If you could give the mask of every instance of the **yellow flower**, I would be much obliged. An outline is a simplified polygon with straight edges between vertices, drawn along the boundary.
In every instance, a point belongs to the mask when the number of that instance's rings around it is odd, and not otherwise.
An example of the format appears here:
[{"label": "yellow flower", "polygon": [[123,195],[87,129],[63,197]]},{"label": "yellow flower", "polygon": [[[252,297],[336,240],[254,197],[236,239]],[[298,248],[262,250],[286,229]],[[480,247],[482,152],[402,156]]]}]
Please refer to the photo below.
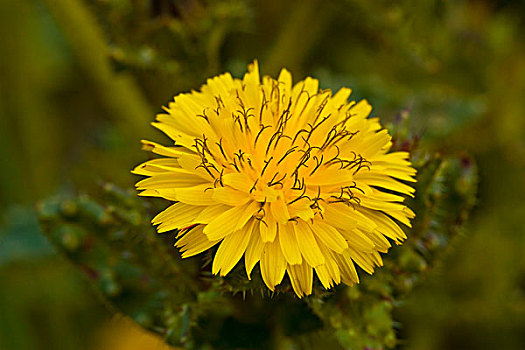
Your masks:
[{"label": "yellow flower", "polygon": [[406,152],[388,153],[392,139],[376,118],[367,118],[372,108],[365,100],[347,102],[351,90],[343,87],[334,96],[330,90],[319,90],[317,79],[307,78],[293,86],[290,72],[283,68],[277,80],[265,76],[260,83],[258,64],[255,60],[242,80],[234,79],[227,73],[207,80],[200,90],[177,95],[153,125],[174,140],[174,146],[166,147],[153,142],[143,141],[144,149],[166,157],[148,161],[134,169],[133,173],[150,177],[136,183],[140,195],[160,197],[176,202],[152,219],[159,233],[178,229],[176,246],[181,250],[183,257],[191,257],[219,244],[212,266],[212,272],[221,276],[227,275],[243,256],[248,279],[258,261],[263,280],[270,290],[280,283],[287,272],[296,295],[300,296],[312,294],[313,270],[326,289],[342,282],[349,285],[360,282],[354,263],[370,274],[383,263],[379,252],[385,253],[391,245],[389,239],[399,245],[406,237],[394,219],[408,226],[415,214],[401,202],[405,199],[400,195],[413,195],[414,189],[403,182],[413,182],[416,171],[412,168]]}]

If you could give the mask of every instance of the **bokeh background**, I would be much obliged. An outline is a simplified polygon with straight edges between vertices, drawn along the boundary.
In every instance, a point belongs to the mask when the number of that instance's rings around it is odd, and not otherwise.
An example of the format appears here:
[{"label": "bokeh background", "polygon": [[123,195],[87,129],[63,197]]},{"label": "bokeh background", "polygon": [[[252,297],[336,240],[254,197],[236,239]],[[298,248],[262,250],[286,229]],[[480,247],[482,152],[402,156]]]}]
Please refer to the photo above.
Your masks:
[{"label": "bokeh background", "polygon": [[235,0],[0,0],[0,237],[0,349],[16,350],[35,349],[164,349],[159,340],[143,332],[123,317],[115,318],[86,281],[41,235],[35,211],[36,201],[58,192],[91,192],[104,180],[129,188],[135,180],[128,170],[147,157],[140,149],[140,138],[165,140],[148,125],[174,94],[199,87],[208,77],[227,70],[240,77],[251,60],[258,58],[263,73],[275,75],[282,65],[290,69],[297,80],[309,74],[320,79],[322,88],[352,87],[355,99],[366,97],[374,107],[373,114],[392,121],[401,112],[410,113],[412,133],[421,136],[420,146],[436,152],[463,152],[475,158],[480,172],[479,194],[476,207],[465,230],[444,255],[441,263],[395,312],[400,324],[401,349],[525,349],[525,101],[525,0],[466,1],[410,0],[386,1],[346,0],[263,1]]}]

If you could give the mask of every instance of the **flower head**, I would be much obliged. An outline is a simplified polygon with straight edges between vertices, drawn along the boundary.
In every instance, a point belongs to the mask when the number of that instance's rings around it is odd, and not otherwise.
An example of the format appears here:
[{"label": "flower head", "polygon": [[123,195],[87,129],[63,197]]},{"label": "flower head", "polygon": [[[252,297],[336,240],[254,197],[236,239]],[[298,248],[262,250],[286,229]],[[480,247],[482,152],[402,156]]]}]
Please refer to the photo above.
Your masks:
[{"label": "flower head", "polygon": [[409,226],[414,213],[403,204],[403,195],[413,195],[414,189],[403,182],[412,182],[416,171],[411,166],[406,152],[387,153],[391,147],[391,138],[376,118],[367,118],[372,108],[365,100],[348,102],[351,90],[343,87],[334,96],[330,90],[319,90],[317,79],[307,78],[293,86],[290,72],[283,68],[277,80],[265,76],[260,82],[258,63],[253,62],[242,80],[233,78],[227,73],[207,80],[200,90],[177,95],[153,125],[175,140],[170,148],[148,141],[143,142],[144,148],[164,157],[146,162],[136,168],[133,173],[149,177],[136,183],[141,195],[160,197],[176,202],[152,219],[159,233],[177,229],[177,246],[185,257],[190,257],[218,245],[211,271],[222,276],[229,273],[244,255],[244,263],[248,277],[258,262],[264,283],[273,291],[287,273],[298,297],[312,293],[313,270],[324,287],[329,288],[342,282],[351,286],[359,281],[355,263],[370,275],[382,262],[379,252],[386,253],[392,242],[400,244],[406,237],[396,221]]}]

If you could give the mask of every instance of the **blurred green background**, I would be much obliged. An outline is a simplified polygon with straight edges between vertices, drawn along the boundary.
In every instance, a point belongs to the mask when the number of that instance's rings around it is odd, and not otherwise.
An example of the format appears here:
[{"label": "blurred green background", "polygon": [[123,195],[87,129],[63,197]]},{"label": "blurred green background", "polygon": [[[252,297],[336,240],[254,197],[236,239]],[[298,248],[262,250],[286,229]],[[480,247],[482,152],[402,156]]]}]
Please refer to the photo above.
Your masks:
[{"label": "blurred green background", "polygon": [[[147,336],[115,325],[111,314],[85,281],[41,235],[33,204],[57,192],[95,192],[102,181],[111,181],[123,187],[131,187],[135,180],[128,170],[147,157],[140,149],[140,138],[166,140],[148,124],[176,93],[199,87],[208,77],[227,70],[239,78],[250,61],[257,57],[263,73],[275,75],[283,65],[292,70],[297,81],[308,74],[320,79],[322,88],[352,87],[354,99],[366,97],[374,107],[373,114],[391,122],[401,111],[409,110],[412,117],[412,134],[421,136],[421,147],[438,152],[466,152],[475,158],[480,170],[479,200],[464,233],[454,242],[441,263],[397,310],[403,349],[525,349],[525,1],[521,0],[447,1],[359,1],[137,0],[0,0],[0,219],[0,349],[104,349],[104,339],[113,339],[112,349],[134,349],[132,342],[116,344],[115,339],[143,338]],[[161,347],[152,339],[150,348]]]}]

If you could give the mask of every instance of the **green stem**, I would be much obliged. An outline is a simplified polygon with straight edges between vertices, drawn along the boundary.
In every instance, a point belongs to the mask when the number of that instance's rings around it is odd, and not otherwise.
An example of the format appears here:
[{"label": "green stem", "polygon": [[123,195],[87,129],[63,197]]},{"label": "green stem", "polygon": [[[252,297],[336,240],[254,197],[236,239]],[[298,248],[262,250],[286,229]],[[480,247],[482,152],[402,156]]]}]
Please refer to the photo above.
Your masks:
[{"label": "green stem", "polygon": [[146,127],[151,120],[152,110],[145,99],[142,93],[130,76],[116,73],[112,70],[108,53],[109,49],[105,41],[103,34],[99,29],[95,19],[81,0],[45,0],[58,25],[62,28],[78,60],[79,64],[97,93],[99,98],[124,133],[136,140],[150,132],[150,128]]},{"label": "green stem", "polygon": [[295,72],[300,72],[300,67],[309,51],[324,31],[330,17],[326,8],[326,4],[318,0],[307,0],[296,2],[291,11],[288,22],[284,25],[279,35],[276,40],[273,48],[267,57],[264,63],[268,72],[274,74],[282,67],[286,67]]}]

